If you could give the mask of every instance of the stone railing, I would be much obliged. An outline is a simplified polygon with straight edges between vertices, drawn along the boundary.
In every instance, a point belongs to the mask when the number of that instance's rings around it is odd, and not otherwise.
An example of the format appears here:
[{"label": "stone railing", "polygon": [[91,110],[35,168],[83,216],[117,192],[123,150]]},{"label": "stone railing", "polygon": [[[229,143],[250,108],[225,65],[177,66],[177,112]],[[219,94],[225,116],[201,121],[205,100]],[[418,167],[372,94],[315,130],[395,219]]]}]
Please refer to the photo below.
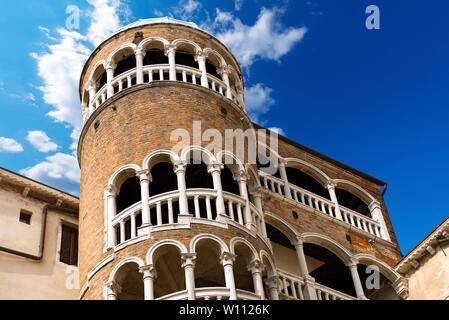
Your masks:
[{"label": "stone railing", "polygon": [[[304,283],[303,279],[299,276],[293,275],[284,271],[278,270],[278,277],[280,281],[279,293],[284,296],[284,298],[296,300],[304,300],[304,293],[303,289]],[[331,288],[329,288],[321,284],[314,282],[313,285],[318,300],[356,300],[356,298]]]},{"label": "stone railing", "polygon": [[[195,210],[189,214],[196,219],[201,220],[226,222],[231,221],[245,228],[253,225],[265,236],[265,225],[262,213],[251,203],[249,203],[249,210],[252,221],[247,221],[246,209],[247,205],[246,200],[237,195],[227,192],[223,192],[223,196],[226,212],[226,216],[220,216],[216,214],[216,208],[213,204],[217,198],[217,191],[212,189],[188,189],[186,193],[188,201]],[[162,226],[177,225],[175,210],[175,206],[179,201],[179,191],[177,190],[154,196],[148,199],[150,211],[150,223],[153,227]],[[117,244],[121,244],[127,241],[137,238],[138,233],[137,218],[142,211],[142,203],[141,201],[118,213],[112,220],[112,225],[114,230],[118,230]],[[126,235],[126,224],[130,222],[131,233]]]},{"label": "stone railing", "polygon": [[[377,221],[362,214],[339,205],[341,217],[337,215],[336,208],[336,204],[331,201],[292,184],[289,184],[293,200],[298,202],[315,210],[326,214],[330,216],[374,235],[381,238],[381,224]],[[285,185],[284,181],[280,179],[259,171],[262,186],[270,190],[275,193],[285,196],[285,191],[284,189]]]},{"label": "stone railing", "polygon": [[279,293],[290,299],[304,300],[303,288],[304,282],[302,278],[288,273],[283,271],[278,270],[278,275],[280,282]]},{"label": "stone railing", "polygon": [[[230,296],[230,289],[225,287],[209,287],[205,288],[195,288],[195,300],[229,300]],[[236,289],[237,300],[260,300],[260,296],[252,292],[245,291],[245,290]],[[187,300],[188,297],[187,290],[177,292],[160,297],[155,300]]]},{"label": "stone railing", "polygon": [[356,300],[356,298],[346,294],[325,286],[318,283],[315,283],[315,287],[316,293],[318,300]]},{"label": "stone railing", "polygon": [[[144,82],[150,83],[156,81],[169,81],[170,64],[158,64],[156,65],[146,65],[141,68],[144,76]],[[230,93],[227,93],[227,86],[223,81],[207,73],[207,84],[208,88],[230,99],[239,106],[244,109],[244,103],[236,92],[232,88]],[[137,85],[137,68],[133,68],[113,78],[111,85],[113,88],[114,95],[125,89]],[[176,65],[176,72],[182,82],[189,82],[189,83],[201,85],[201,80],[202,72],[198,69],[182,65]],[[89,116],[103,103],[108,99],[107,88],[107,84],[106,84],[98,90],[92,99],[89,109]]]}]

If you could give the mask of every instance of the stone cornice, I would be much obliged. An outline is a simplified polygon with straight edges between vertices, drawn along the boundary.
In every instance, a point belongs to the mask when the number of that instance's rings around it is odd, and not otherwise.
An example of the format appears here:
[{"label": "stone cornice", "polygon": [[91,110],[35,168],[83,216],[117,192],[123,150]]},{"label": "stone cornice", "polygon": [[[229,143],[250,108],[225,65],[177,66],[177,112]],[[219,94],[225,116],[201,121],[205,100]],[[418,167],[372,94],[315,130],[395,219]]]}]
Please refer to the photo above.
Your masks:
[{"label": "stone cornice", "polygon": [[416,269],[420,267],[419,261],[428,254],[432,255],[434,251],[433,245],[434,247],[438,242],[438,238],[445,237],[449,237],[449,217],[448,217],[438,226],[400,261],[395,268],[396,271],[400,273],[404,273],[408,271],[412,267]]}]

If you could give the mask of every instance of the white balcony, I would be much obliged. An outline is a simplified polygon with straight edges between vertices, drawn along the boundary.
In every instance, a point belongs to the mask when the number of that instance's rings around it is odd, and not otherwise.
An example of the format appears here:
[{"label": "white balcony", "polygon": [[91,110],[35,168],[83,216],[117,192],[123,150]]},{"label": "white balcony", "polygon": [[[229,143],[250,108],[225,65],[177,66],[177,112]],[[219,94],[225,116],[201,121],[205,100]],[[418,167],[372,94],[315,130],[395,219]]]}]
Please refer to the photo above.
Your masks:
[{"label": "white balcony", "polygon": [[[230,300],[230,289],[225,287],[211,287],[209,288],[195,288],[195,299],[198,300]],[[237,300],[260,300],[260,296],[252,292],[247,291],[238,289],[236,291],[237,296]],[[187,300],[188,298],[187,290],[182,291],[166,295],[162,297],[155,299],[158,300]]]},{"label": "white balcony", "polygon": [[[248,222],[245,214],[247,203],[244,198],[228,192],[223,192],[223,196],[226,210],[226,216],[216,215],[211,202],[217,200],[217,191],[212,189],[188,189],[186,192],[188,201],[192,203],[194,208],[194,212],[190,212],[192,222],[206,223],[213,224],[218,221],[218,225],[226,223],[233,224],[247,230],[252,230],[250,226],[255,226],[257,232],[261,234],[265,234],[265,229],[263,216],[252,203],[249,203],[249,211],[252,220]],[[174,204],[179,201],[179,191],[177,190],[154,196],[148,199],[149,208],[155,210],[156,214],[150,222],[153,231],[160,229],[175,229],[179,224],[175,216]],[[137,217],[142,211],[142,203],[141,201],[118,213],[112,220],[112,225],[114,229],[118,231],[119,236],[117,240],[117,244],[122,244],[138,237]],[[125,235],[125,226],[129,220],[131,227],[131,235]],[[167,206],[167,210],[162,210],[163,206]],[[199,205],[201,201],[204,206]]]},{"label": "white balcony", "polygon": [[[346,223],[352,226],[367,232],[377,237],[382,238],[381,223],[371,218],[352,210],[339,205],[340,215],[337,214],[336,208],[337,204],[320,196],[289,183],[292,199],[315,210]],[[260,171],[259,173],[261,180],[262,186],[270,190],[275,193],[285,196],[285,183],[283,180],[267,174]]]},{"label": "white balcony", "polygon": [[[238,105],[244,110],[244,104],[242,99],[232,88],[228,94],[227,85],[221,80],[208,73],[207,76],[207,87],[212,90],[231,100]],[[109,98],[123,91],[123,90],[137,85],[137,68],[133,68],[113,78],[111,82],[113,94]],[[151,83],[157,81],[169,81],[170,64],[158,64],[156,65],[146,65],[142,67],[142,72],[145,77],[146,83]],[[182,76],[182,82],[191,83],[197,85],[202,85],[201,82],[202,72],[198,69],[182,65],[176,65],[176,74]],[[98,90],[92,99],[90,105],[88,117],[108,99],[108,91],[107,84],[106,84]]]}]

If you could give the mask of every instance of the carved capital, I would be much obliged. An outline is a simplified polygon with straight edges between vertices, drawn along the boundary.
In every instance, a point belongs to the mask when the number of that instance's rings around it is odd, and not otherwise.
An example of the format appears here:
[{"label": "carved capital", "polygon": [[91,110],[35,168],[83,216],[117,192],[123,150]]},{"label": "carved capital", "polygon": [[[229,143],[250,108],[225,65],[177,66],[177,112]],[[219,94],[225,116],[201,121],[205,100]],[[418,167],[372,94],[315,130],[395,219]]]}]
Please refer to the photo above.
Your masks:
[{"label": "carved capital", "polygon": [[170,45],[166,45],[164,48],[164,52],[167,57],[170,54],[175,54],[176,52],[176,46],[171,44]]},{"label": "carved capital", "polygon": [[197,254],[187,253],[181,255],[182,264],[182,268],[188,268],[186,267],[195,268],[196,261],[197,257]]},{"label": "carved capital", "polygon": [[372,201],[370,205],[369,203],[369,209],[371,212],[376,209],[382,210],[381,209],[381,207],[380,202],[379,202],[375,200],[373,202]]},{"label": "carved capital", "polygon": [[224,165],[220,163],[216,162],[213,162],[209,164],[207,168],[208,172],[209,173],[211,174],[218,171],[219,172],[224,169]]},{"label": "carved capital", "polygon": [[223,252],[220,257],[220,262],[223,266],[230,265],[232,266],[237,256],[229,252]]},{"label": "carved capital", "polygon": [[259,259],[255,259],[247,266],[247,270],[251,272],[252,273],[258,273],[262,272],[265,268],[265,266]]},{"label": "carved capital", "polygon": [[177,174],[183,172],[185,172],[187,164],[183,161],[175,161],[173,165],[174,167],[174,172]]},{"label": "carved capital", "polygon": [[249,175],[246,171],[242,170],[239,170],[239,171],[233,174],[233,179],[238,182],[247,182],[249,179]]},{"label": "carved capital", "polygon": [[117,190],[116,186],[112,185],[108,185],[105,190],[105,197],[114,196],[114,198],[117,194],[118,190]]},{"label": "carved capital", "polygon": [[139,268],[140,273],[144,274],[143,275],[143,278],[144,280],[149,278],[150,279],[156,279],[157,277],[157,273],[156,268],[152,265],[147,265]]},{"label": "carved capital", "polygon": [[107,284],[108,294],[112,294],[117,295],[121,293],[122,289],[122,287],[115,281],[109,281]]},{"label": "carved capital", "polygon": [[327,183],[326,187],[328,190],[335,189],[336,187],[336,183],[331,180]]},{"label": "carved capital", "polygon": [[149,170],[147,169],[145,170],[143,170],[136,172],[136,176],[138,176],[141,182],[144,181],[152,182],[152,176]]}]

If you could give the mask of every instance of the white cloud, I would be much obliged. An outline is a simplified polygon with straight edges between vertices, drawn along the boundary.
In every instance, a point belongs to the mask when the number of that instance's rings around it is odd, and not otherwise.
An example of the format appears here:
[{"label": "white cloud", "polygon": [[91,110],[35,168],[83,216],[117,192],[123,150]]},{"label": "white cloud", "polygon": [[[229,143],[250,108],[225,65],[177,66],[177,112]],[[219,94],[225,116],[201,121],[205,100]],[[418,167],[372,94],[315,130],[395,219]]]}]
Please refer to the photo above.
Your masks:
[{"label": "white cloud", "polygon": [[30,93],[25,93],[21,94],[11,93],[12,94],[8,94],[12,97],[18,99],[23,102],[27,101],[29,101],[27,100],[35,102],[35,98],[34,94]]},{"label": "white cloud", "polygon": [[29,131],[27,136],[27,140],[40,152],[44,152],[44,153],[52,151],[56,151],[58,147],[58,145],[50,140],[50,139],[44,131]]},{"label": "white cloud", "polygon": [[180,0],[176,8],[173,9],[173,15],[185,21],[189,21],[201,10],[202,6],[203,5],[199,2],[194,0]]},{"label": "white cloud", "polygon": [[87,0],[88,3],[94,7],[93,10],[88,11],[88,15],[91,19],[91,23],[87,33],[87,38],[89,42],[95,46],[97,46],[115,31],[119,29],[121,25],[119,13],[124,12],[128,15],[128,8],[119,0]]},{"label": "white cloud", "polygon": [[39,163],[35,166],[20,170],[21,174],[31,178],[61,189],[77,194],[79,189],[80,175],[80,170],[75,156],[61,153],[56,154],[48,157],[46,157],[46,161]]},{"label": "white cloud", "polygon": [[23,148],[22,145],[13,139],[10,138],[0,137],[0,152],[15,153],[23,152]]},{"label": "white cloud", "polygon": [[37,88],[43,93],[43,100],[47,103],[55,108],[47,114],[59,122],[67,122],[75,128],[81,127],[82,123],[79,100],[78,87],[79,77],[84,64],[91,51],[81,41],[86,40],[86,37],[77,32],[61,29],[56,30],[59,36],[59,42],[55,44],[47,46],[49,51],[41,54],[32,53],[31,56],[36,59],[38,66],[38,75],[44,81],[43,85]]},{"label": "white cloud", "polygon": [[282,128],[276,127],[272,127],[268,128],[268,130],[273,131],[277,133],[279,135],[285,136],[285,132]]},{"label": "white cloud", "polygon": [[238,11],[240,10],[243,4],[243,0],[234,0],[235,6],[235,10]]},{"label": "white cloud", "polygon": [[245,25],[238,17],[234,17],[232,13],[216,10],[217,17],[211,25],[205,24],[201,26],[208,31],[215,34],[235,55],[243,67],[248,68],[258,59],[267,59],[277,61],[291,50],[296,44],[302,40],[307,31],[306,27],[295,28],[293,27],[285,28],[280,22],[283,11],[278,8],[268,9],[263,7],[255,24],[251,26]]},{"label": "white cloud", "polygon": [[164,16],[164,13],[162,11],[155,9],[154,8],[153,14],[156,16],[160,17]]},{"label": "white cloud", "polygon": [[255,85],[246,89],[245,96],[246,100],[247,110],[249,114],[253,121],[259,121],[259,115],[266,113],[270,110],[270,107],[274,105],[275,101],[271,95],[273,90],[261,83]]}]

